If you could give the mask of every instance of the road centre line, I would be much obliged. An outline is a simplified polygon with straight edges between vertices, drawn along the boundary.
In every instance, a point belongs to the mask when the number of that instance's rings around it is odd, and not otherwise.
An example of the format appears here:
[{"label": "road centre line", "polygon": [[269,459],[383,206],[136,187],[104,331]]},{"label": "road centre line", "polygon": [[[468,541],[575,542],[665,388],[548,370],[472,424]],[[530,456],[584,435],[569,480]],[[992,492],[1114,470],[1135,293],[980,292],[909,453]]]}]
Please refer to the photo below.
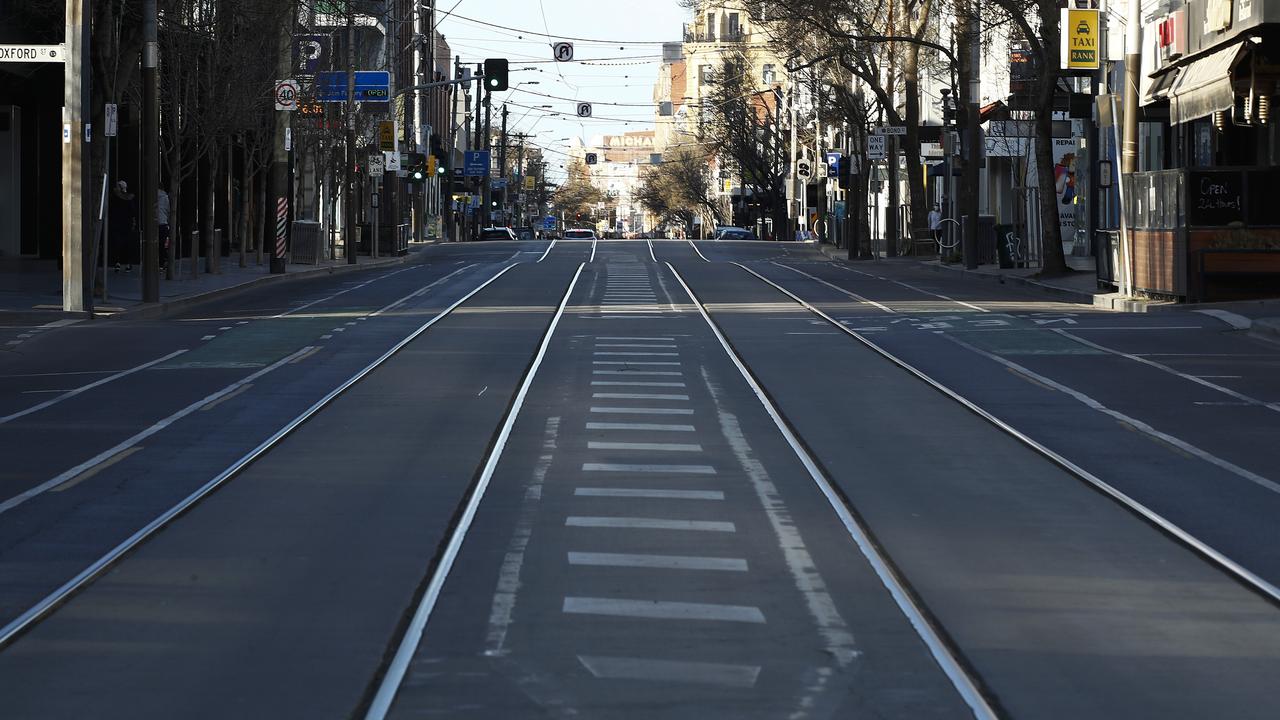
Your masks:
[{"label": "road centre line", "polygon": [[[680,284],[731,361],[752,390],[763,407],[838,517],[857,546],[892,598],[924,643],[939,666],[978,720],[995,720],[998,716],[966,668],[955,655],[952,648],[944,641],[871,538],[869,532],[852,513],[832,483],[819,468],[815,460],[799,441],[778,409],[734,350],[701,302],[671,263],[667,262],[667,266]],[[867,341],[814,308],[777,284],[740,264],[740,268],[770,285],[784,294],[870,345]]]},{"label": "road centre line", "polygon": [[538,263],[542,262],[549,254],[559,240],[558,238],[552,240],[550,244],[539,259],[534,262]]},{"label": "road centre line", "polygon": [[622,567],[656,569],[724,571],[737,572],[747,572],[749,568],[745,559],[696,556],[675,556],[667,555],[577,552],[570,551],[567,555],[569,565],[612,567]]},{"label": "road centre line", "polygon": [[964,301],[957,300],[948,296],[923,289],[907,283],[890,278],[867,273],[836,263],[830,263],[837,268],[868,277],[890,282],[920,293],[943,299],[984,313],[992,312],[990,310]]},{"label": "road centre line", "polygon": [[[786,269],[815,281],[860,302],[873,306],[887,313],[894,314],[898,314],[895,310],[878,302],[874,301],[833,284],[827,281],[793,267],[773,261],[770,263],[781,268]],[[745,266],[735,262],[734,264],[746,270]]]},{"label": "road centre line", "polygon": [[645,474],[687,474],[714,475],[718,473],[714,467],[708,465],[654,464],[605,463],[596,463],[588,462],[581,465],[581,471],[586,472],[615,472]]},{"label": "road centre line", "polygon": [[1214,383],[1209,382],[1202,376],[1197,376],[1184,373],[1164,364],[1133,354],[1112,349],[1077,336],[1061,328],[1053,328],[1054,332],[1092,348],[1149,366],[1232,397],[1249,404],[1265,408],[1280,413],[1280,403],[1269,403]]},{"label": "road centre line", "polygon": [[669,394],[647,393],[620,393],[598,392],[591,395],[595,399],[640,399],[657,400],[688,401],[690,397],[686,394]]},{"label": "road centre line", "polygon": [[588,450],[627,450],[661,452],[702,452],[703,448],[700,444],[684,443],[653,443],[631,442],[588,441]]},{"label": "road centre line", "polygon": [[764,625],[766,621],[762,612],[757,607],[701,603],[568,596],[563,599],[562,611],[571,614],[584,614],[649,619],[738,622]]},{"label": "road centre line", "polygon": [[695,490],[656,489],[602,488],[580,487],[575,489],[575,496],[586,497],[628,498],[645,499],[667,499],[722,501],[726,495],[721,491]]},{"label": "road centre line", "polygon": [[52,406],[83,393],[106,384],[160,364],[188,352],[188,349],[181,349],[156,359],[123,371],[118,372],[96,381],[68,391],[61,395],[20,411],[15,412],[0,418],[0,425],[4,424]]},{"label": "road centre line", "polygon": [[249,384],[290,362],[296,357],[310,351],[313,346],[307,346],[274,363],[211,394],[192,403],[110,448],[99,453],[93,457],[33,487],[0,503],[0,513],[7,512],[40,495],[64,483],[89,469],[138,444],[210,403],[238,390],[242,386]]},{"label": "road centre line", "polygon": [[578,660],[585,669],[598,679],[631,680],[662,684],[677,683],[711,685],[741,688],[753,688],[761,670],[760,666],[701,662],[662,660],[632,657],[592,656],[578,655]]},{"label": "road centre line", "polygon": [[590,408],[590,412],[604,414],[644,414],[667,415],[693,415],[695,410],[687,408],[654,408],[632,407],[606,407],[594,406]]},{"label": "road centre line", "polygon": [[[1030,437],[958,393],[856,332],[842,325],[825,313],[784,288],[748,268],[739,267],[788,296],[794,301],[838,328],[881,356],[955,401],[967,409],[1054,462],[1088,484],[1111,497],[1161,530],[1180,540],[1190,548],[1216,563],[1243,583],[1275,602],[1280,602],[1280,589],[1127,494],[1058,453]],[[1000,358],[999,362],[1017,372],[1016,364]],[[1033,379],[1040,379],[1039,375],[1023,368],[1023,374]],[[1046,385],[1054,386],[1059,384],[1044,377]],[[1129,423],[1137,430],[1141,422]],[[964,343],[944,334],[950,341]]]},{"label": "road centre line", "polygon": [[586,430],[609,430],[687,432],[694,432],[696,428],[692,425],[682,424],[634,423],[586,422]]},{"label": "road centre line", "polygon": [[626,529],[671,530],[683,531],[736,533],[736,527],[733,522],[719,521],[706,521],[637,517],[620,516],[571,516],[566,518],[565,527]]},{"label": "road centre line", "polygon": [[561,300],[509,409],[484,466],[440,555],[436,566],[410,621],[403,637],[389,663],[365,716],[366,720],[382,720],[388,713],[415,653],[421,642],[428,621],[498,464],[526,398],[549,347],[585,265],[580,263]]},{"label": "road centre line", "polygon": [[[179,502],[132,534],[6,625],[0,628],[0,648],[4,647],[25,629],[58,606],[77,590],[94,579],[116,561],[260,457],[315,414],[455,309],[498,279],[516,265],[512,264],[506,266],[466,295],[420,326],[371,363],[337,387],[234,463]],[[265,368],[245,381],[265,374],[272,368]],[[285,357],[275,365],[285,365],[292,357]],[[230,386],[223,391],[231,391],[235,386]]]}]

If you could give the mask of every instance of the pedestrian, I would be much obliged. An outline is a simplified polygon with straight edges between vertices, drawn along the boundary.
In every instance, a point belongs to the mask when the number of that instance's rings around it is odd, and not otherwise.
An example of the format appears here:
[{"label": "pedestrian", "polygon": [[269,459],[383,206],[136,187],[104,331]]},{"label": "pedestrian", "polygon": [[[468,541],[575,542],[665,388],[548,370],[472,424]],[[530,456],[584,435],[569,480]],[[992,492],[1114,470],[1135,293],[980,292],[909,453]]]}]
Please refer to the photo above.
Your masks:
[{"label": "pedestrian", "polygon": [[929,227],[933,234],[935,241],[940,241],[941,237],[941,226],[942,216],[939,204],[935,204],[928,215],[928,221]]},{"label": "pedestrian", "polygon": [[167,270],[169,258],[170,229],[169,225],[170,207],[170,199],[166,191],[158,188],[156,206],[156,215],[158,226],[158,237],[160,249],[160,268],[162,272]]},{"label": "pedestrian", "polygon": [[110,236],[109,241],[112,255],[116,260],[114,270],[119,273],[123,262],[125,271],[131,273],[139,255],[139,240],[137,234],[137,212],[136,197],[128,191],[127,181],[119,180],[116,184],[110,199]]}]

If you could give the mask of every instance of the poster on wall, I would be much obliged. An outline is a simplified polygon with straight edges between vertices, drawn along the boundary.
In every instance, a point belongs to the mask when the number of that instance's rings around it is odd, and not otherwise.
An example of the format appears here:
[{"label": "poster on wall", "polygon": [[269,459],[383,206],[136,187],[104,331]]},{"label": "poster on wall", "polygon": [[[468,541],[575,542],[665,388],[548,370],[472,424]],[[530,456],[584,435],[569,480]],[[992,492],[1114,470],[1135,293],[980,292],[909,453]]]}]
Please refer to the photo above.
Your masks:
[{"label": "poster on wall", "polygon": [[1061,233],[1061,238],[1064,243],[1074,241],[1076,226],[1076,206],[1079,202],[1076,169],[1077,143],[1074,138],[1053,138],[1054,178],[1054,189]]}]

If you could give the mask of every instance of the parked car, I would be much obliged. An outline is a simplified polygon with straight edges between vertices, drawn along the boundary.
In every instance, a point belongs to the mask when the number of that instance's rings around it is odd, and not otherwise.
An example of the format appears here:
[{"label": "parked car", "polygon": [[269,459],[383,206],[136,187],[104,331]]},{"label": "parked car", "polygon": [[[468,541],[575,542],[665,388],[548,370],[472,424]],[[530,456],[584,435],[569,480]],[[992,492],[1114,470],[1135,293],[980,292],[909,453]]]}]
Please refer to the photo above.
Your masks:
[{"label": "parked car", "polygon": [[564,232],[564,239],[569,240],[594,240],[598,239],[594,230],[588,229],[569,229]]},{"label": "parked car", "polygon": [[538,234],[532,227],[526,226],[512,228],[518,240],[525,241],[532,241],[538,239]]},{"label": "parked car", "polygon": [[743,228],[733,227],[720,227],[717,232],[714,239],[719,240],[756,240],[758,239],[752,231]]},{"label": "parked car", "polygon": [[479,240],[508,240],[513,241],[517,239],[516,235],[510,228],[502,227],[490,227],[481,229],[479,235]]}]

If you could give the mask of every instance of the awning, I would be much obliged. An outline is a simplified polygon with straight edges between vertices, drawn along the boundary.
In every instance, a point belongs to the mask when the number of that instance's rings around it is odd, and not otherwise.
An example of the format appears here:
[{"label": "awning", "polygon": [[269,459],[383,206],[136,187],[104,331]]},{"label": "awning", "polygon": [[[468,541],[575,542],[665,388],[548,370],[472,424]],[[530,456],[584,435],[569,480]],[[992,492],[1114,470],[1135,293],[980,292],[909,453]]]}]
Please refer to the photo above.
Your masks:
[{"label": "awning", "polygon": [[1166,67],[1151,75],[1143,84],[1143,90],[1140,100],[1139,105],[1144,107],[1153,103],[1168,99],[1169,93],[1180,75],[1179,67]]},{"label": "awning", "polygon": [[1233,67],[1244,53],[1248,40],[1235,43],[1195,60],[1181,68],[1176,81],[1169,92],[1171,122],[1176,124],[1188,122],[1211,114],[1216,111],[1232,109],[1235,102],[1231,73]]}]

